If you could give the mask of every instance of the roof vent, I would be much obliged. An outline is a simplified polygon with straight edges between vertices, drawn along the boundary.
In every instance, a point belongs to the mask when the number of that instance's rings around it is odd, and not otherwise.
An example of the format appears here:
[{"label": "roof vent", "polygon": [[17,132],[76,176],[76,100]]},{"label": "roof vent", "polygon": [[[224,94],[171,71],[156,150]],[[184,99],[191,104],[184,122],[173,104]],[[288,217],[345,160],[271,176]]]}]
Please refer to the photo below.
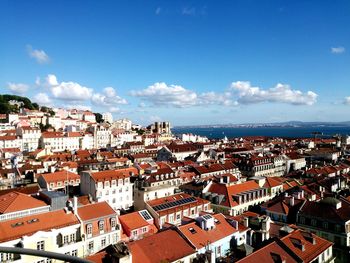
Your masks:
[{"label": "roof vent", "polygon": [[10,225],[13,227],[16,227],[24,225],[24,222],[18,222]]},{"label": "roof vent", "polygon": [[190,227],[188,230],[193,234],[197,233],[197,232],[194,228]]},{"label": "roof vent", "polygon": [[27,221],[28,224],[35,223],[35,222],[39,222],[39,219],[38,218],[34,218],[32,219]]}]

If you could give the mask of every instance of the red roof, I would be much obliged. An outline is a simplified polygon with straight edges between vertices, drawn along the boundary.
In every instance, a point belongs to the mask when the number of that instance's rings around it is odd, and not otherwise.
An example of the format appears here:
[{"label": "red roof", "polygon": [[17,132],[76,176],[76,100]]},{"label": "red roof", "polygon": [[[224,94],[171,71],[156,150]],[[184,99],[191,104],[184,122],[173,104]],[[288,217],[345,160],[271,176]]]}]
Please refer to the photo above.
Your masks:
[{"label": "red roof", "polygon": [[32,215],[12,220],[4,221],[0,222],[0,242],[18,239],[24,236],[29,236],[39,231],[50,231],[53,229],[57,229],[68,226],[72,225],[79,224],[79,221],[76,216],[72,213],[68,214],[63,210],[54,211],[40,214]]},{"label": "red roof", "polygon": [[129,243],[129,249],[131,253],[133,263],[143,263],[166,262],[172,262],[195,253],[196,253],[195,249],[176,232],[175,230],[169,229],[154,235]]},{"label": "red roof", "polygon": [[[226,220],[225,216],[221,214],[215,214],[217,215],[212,215],[217,221],[219,223],[215,223],[215,228],[210,230],[205,230],[200,227],[195,221],[191,223],[180,226],[179,229],[184,236],[198,249],[200,249],[206,246],[207,242],[213,243],[217,241],[227,237],[238,231],[230,224]],[[190,228],[192,231],[191,233]]]},{"label": "red roof", "polygon": [[58,171],[58,172],[43,174],[41,176],[46,182],[47,183],[57,182],[62,181],[66,181],[67,179],[69,180],[67,181],[80,179],[80,175],[67,171]]},{"label": "red roof", "polygon": [[40,207],[46,206],[48,205],[44,202],[36,199],[35,198],[22,193],[16,192],[9,192],[11,193],[7,193],[0,196],[0,214],[10,213],[13,212]]},{"label": "red roof", "polygon": [[96,203],[87,205],[80,207],[77,209],[78,215],[83,221],[86,221],[103,217],[110,216],[115,216],[116,212],[112,209],[107,202],[98,202],[100,203]]},{"label": "red roof", "polygon": [[117,179],[122,179],[130,177],[133,172],[134,175],[138,175],[138,171],[136,168],[132,167],[129,168],[113,170],[109,170],[92,173],[91,172],[91,176],[96,182],[103,181],[108,181]]}]

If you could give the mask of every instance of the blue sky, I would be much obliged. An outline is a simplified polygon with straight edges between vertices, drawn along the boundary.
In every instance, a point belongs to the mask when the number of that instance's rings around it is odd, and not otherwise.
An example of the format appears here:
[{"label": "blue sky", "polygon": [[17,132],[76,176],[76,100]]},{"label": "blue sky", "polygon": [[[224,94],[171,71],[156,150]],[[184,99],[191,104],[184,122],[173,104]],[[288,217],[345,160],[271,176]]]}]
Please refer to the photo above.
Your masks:
[{"label": "blue sky", "polygon": [[285,1],[262,0],[222,1],[28,1],[2,0],[0,4],[0,92],[24,95],[41,104],[59,107],[86,107],[99,112],[112,111],[116,118],[128,117],[136,123],[146,124],[156,120],[169,120],[175,125],[287,121],[291,120],[314,121],[349,121],[350,96],[350,0],[320,1],[295,0]]}]

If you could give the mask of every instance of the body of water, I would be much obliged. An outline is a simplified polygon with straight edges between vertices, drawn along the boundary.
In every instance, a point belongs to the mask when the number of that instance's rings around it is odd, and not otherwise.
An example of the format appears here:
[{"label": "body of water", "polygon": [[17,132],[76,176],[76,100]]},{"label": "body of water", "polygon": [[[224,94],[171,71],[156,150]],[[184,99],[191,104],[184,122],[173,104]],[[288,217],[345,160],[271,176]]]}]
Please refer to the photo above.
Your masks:
[{"label": "body of water", "polygon": [[257,136],[280,137],[297,138],[313,137],[312,132],[319,132],[323,133],[323,137],[329,137],[338,134],[343,135],[350,134],[350,127],[322,127],[316,126],[318,127],[265,127],[249,128],[245,127],[233,128],[188,128],[184,127],[180,128],[173,128],[172,132],[176,134],[191,133],[197,135],[205,136],[209,138],[216,139],[220,139],[225,137],[230,138],[248,136]]}]

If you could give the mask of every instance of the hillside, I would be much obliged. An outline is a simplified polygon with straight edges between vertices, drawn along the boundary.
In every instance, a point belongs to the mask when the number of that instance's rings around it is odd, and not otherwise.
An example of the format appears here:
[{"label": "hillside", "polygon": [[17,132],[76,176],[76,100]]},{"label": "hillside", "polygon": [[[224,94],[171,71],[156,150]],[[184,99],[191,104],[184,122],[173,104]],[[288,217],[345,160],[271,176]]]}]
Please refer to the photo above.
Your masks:
[{"label": "hillside", "polygon": [[9,101],[14,100],[14,101],[23,102],[23,107],[24,107],[31,110],[38,109],[39,109],[39,105],[36,103],[32,103],[31,100],[26,97],[19,96],[15,95],[3,94],[5,95],[0,95],[0,114],[7,114],[13,112],[18,112],[19,110],[19,108],[15,105],[10,105]]}]

